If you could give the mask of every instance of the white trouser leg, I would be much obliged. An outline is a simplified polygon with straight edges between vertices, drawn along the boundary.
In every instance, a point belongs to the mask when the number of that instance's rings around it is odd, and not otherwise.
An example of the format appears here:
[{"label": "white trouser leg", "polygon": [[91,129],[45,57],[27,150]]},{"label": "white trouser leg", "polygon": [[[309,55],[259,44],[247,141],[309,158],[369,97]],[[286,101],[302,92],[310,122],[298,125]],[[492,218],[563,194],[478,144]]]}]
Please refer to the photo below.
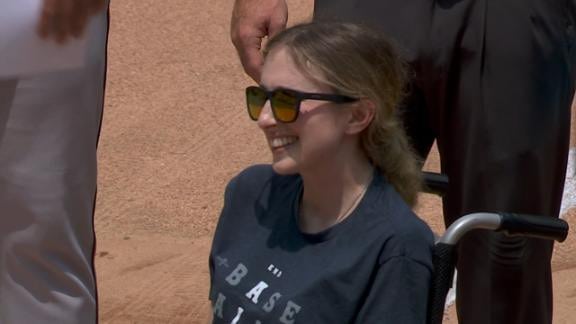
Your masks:
[{"label": "white trouser leg", "polygon": [[83,69],[61,71],[9,80],[0,80],[0,324],[7,324],[76,324],[95,323],[97,317],[95,278],[93,268],[94,233],[93,226],[93,211],[96,188],[96,148],[102,111],[105,68],[105,50],[108,18],[103,13],[98,22],[89,32],[89,57],[87,65]]}]

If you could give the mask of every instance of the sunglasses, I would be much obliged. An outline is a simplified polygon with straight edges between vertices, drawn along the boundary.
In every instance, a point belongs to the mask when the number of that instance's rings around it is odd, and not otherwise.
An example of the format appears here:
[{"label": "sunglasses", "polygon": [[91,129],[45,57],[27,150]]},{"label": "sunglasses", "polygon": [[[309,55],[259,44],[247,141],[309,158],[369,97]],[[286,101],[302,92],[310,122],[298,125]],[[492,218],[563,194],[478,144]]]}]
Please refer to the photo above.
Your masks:
[{"label": "sunglasses", "polygon": [[272,113],[275,119],[280,122],[287,123],[293,122],[297,119],[300,109],[300,103],[304,100],[315,100],[328,101],[336,103],[346,103],[355,101],[358,99],[342,95],[330,94],[308,93],[287,89],[278,89],[269,91],[257,86],[251,86],[246,88],[246,96],[248,112],[251,119],[257,121],[267,100],[270,100]]}]

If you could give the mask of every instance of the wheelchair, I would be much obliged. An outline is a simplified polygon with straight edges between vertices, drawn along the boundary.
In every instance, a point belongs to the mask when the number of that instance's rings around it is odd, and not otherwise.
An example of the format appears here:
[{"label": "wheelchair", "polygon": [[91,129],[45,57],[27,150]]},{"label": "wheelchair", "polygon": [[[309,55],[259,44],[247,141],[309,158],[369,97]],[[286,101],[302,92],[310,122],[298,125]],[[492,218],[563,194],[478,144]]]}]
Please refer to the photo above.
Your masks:
[{"label": "wheelchair", "polygon": [[[452,284],[456,262],[456,248],[459,240],[470,231],[481,229],[490,230],[504,233],[505,235],[530,237],[557,241],[562,242],[567,238],[569,227],[567,222],[558,218],[512,213],[495,213],[483,212],[465,215],[461,217],[448,227],[442,236],[436,241],[433,254],[434,273],[432,279],[428,311],[428,324],[441,324],[443,319],[446,297]],[[436,173],[424,172],[424,179],[426,187],[425,192],[442,196],[446,191],[448,184],[448,178],[444,175]]]}]

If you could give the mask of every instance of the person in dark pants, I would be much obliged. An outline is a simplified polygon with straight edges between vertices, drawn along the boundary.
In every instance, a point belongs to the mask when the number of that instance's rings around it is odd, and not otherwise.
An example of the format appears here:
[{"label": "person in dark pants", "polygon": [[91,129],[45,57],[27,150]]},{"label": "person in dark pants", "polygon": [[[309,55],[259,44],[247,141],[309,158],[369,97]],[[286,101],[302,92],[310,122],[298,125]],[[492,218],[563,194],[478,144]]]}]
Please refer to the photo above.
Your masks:
[{"label": "person in dark pants", "polygon": [[[446,226],[466,213],[485,211],[502,211],[537,214],[546,217],[558,217],[562,195],[569,142],[570,108],[576,74],[576,5],[575,1],[515,0],[488,1],[484,0],[399,0],[377,1],[343,0],[316,0],[313,17],[318,20],[342,20],[373,25],[394,39],[413,68],[415,76],[405,108],[404,119],[406,129],[417,151],[424,159],[436,139],[439,148],[442,172],[449,176],[450,184],[443,205]],[[480,231],[466,237],[460,244],[458,262],[457,306],[459,321],[465,323],[552,323],[551,242],[534,239],[504,237],[499,234]],[[287,20],[287,7],[284,0],[237,0],[232,15],[232,38],[246,72],[258,82],[261,59],[258,49],[263,37],[273,35],[284,28]]]}]

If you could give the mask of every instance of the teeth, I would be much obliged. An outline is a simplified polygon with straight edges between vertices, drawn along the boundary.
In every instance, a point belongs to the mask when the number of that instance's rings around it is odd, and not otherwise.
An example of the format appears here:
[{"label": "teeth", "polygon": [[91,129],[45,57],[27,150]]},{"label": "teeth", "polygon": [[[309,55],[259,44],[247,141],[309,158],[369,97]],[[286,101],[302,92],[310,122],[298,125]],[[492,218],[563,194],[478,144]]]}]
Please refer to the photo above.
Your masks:
[{"label": "teeth", "polygon": [[271,146],[272,148],[276,148],[288,145],[293,143],[297,140],[296,139],[295,137],[279,137],[277,138],[273,138],[271,141]]}]

